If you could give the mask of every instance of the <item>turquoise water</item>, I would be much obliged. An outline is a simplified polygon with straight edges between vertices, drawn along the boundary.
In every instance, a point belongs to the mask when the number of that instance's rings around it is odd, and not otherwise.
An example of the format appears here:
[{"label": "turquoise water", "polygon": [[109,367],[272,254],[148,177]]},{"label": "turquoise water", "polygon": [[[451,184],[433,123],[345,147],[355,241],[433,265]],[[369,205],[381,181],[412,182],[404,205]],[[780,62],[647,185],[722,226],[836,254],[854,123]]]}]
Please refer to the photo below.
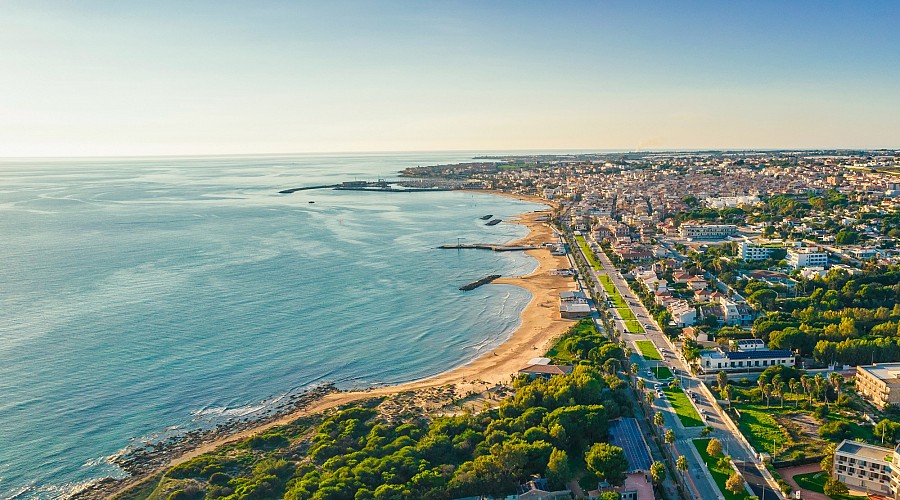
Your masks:
[{"label": "turquoise water", "polygon": [[516,287],[494,285],[463,293],[457,287],[486,274],[520,275],[534,270],[536,262],[523,254],[435,249],[437,245],[457,242],[505,242],[524,236],[528,230],[512,223],[486,227],[478,217],[489,213],[504,219],[542,206],[492,195],[452,192],[430,193],[372,193],[320,190],[281,195],[276,191],[290,187],[395,176],[402,167],[471,159],[461,154],[378,155],[114,160],[0,161],[0,498],[57,498],[79,484],[107,475],[122,476],[106,459],[131,444],[171,429],[189,429],[253,415],[276,398],[325,381],[353,389],[422,378],[461,365],[499,344],[517,327],[531,293]]}]

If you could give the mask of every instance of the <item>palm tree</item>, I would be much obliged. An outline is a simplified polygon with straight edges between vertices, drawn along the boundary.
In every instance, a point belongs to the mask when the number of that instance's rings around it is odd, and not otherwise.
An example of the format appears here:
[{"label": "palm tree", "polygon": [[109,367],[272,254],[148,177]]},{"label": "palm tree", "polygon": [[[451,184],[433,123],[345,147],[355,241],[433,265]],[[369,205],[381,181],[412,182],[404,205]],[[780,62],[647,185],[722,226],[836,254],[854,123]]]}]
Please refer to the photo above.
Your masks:
[{"label": "palm tree", "polygon": [[632,363],[630,367],[630,372],[633,377],[636,377],[639,371],[639,367],[636,363]]},{"label": "palm tree", "polygon": [[816,374],[814,377],[815,388],[817,393],[823,393],[823,400],[826,405],[828,404],[827,391],[825,391],[826,383],[824,377],[820,374]]},{"label": "palm tree", "polygon": [[672,448],[672,452],[674,453],[674,443],[676,439],[675,433],[672,429],[668,429],[665,433],[664,438],[665,443],[669,444]]},{"label": "palm tree", "polygon": [[646,385],[644,379],[638,379],[637,382],[637,386],[638,390],[642,391],[645,389]]},{"label": "palm tree", "polygon": [[647,406],[648,412],[652,409],[652,405],[654,400],[654,397],[652,392],[647,392],[645,396],[645,399],[647,403]]},{"label": "palm tree", "polygon": [[729,405],[729,408],[731,408],[731,402],[730,398],[731,394],[731,387],[727,385],[721,389],[720,394],[724,399],[728,401]]},{"label": "palm tree", "polygon": [[662,427],[664,423],[664,417],[662,413],[657,411],[654,415],[653,420],[654,424],[658,426],[658,427]]},{"label": "palm tree", "polygon": [[803,389],[805,394],[809,397],[809,401],[811,404],[811,399],[809,387],[809,377],[805,374],[803,374],[800,378],[800,383]]},{"label": "palm tree", "polygon": [[780,399],[780,407],[783,409],[785,392],[787,384],[783,381],[779,381],[777,384],[776,388]]},{"label": "palm tree", "polygon": [[767,383],[763,385],[763,395],[765,396],[766,400],[767,408],[769,407],[770,403],[770,398],[772,394],[773,390],[773,387],[771,383]]},{"label": "palm tree", "polygon": [[836,372],[832,372],[829,376],[830,381],[834,387],[836,392],[836,400],[841,394],[841,388],[843,380],[843,376]]},{"label": "palm tree", "polygon": [[676,463],[676,469],[680,471],[682,476],[682,484],[684,480],[684,473],[688,468],[688,464],[687,460],[685,456],[678,456]]},{"label": "palm tree", "polygon": [[[793,394],[796,395],[800,386],[800,383],[795,379],[791,379],[789,383],[790,389]],[[798,400],[799,399],[795,398],[795,408],[797,408],[798,404]]]}]

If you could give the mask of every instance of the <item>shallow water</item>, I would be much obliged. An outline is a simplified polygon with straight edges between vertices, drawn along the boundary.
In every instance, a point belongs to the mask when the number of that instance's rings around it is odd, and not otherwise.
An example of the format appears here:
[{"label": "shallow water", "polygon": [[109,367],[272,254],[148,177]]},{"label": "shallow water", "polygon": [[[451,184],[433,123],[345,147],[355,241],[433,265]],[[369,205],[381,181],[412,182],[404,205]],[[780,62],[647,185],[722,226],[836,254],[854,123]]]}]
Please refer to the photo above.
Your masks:
[{"label": "shallow water", "polygon": [[518,325],[531,293],[516,287],[493,285],[462,293],[457,287],[487,274],[518,275],[533,271],[537,262],[523,254],[435,249],[439,244],[505,242],[524,236],[528,229],[511,223],[485,227],[482,214],[505,218],[542,206],[493,195],[452,192],[422,193],[368,193],[322,190],[277,194],[283,188],[389,177],[408,166],[468,160],[471,154],[406,154],[396,155],[302,156],[105,160],[0,161],[0,497],[56,498],[85,481],[122,473],[106,459],[128,445],[168,430],[208,426],[263,410],[276,398],[325,381],[352,388],[419,379],[458,366],[499,345]]}]

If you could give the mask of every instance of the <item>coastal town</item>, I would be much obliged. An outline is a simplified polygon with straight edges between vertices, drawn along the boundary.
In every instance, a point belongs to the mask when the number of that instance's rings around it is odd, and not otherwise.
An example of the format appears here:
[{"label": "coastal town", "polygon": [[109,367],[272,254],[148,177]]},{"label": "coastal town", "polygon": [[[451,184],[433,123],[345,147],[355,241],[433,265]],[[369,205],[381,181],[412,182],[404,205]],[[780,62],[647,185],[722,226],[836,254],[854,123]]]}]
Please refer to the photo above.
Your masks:
[{"label": "coastal town", "polygon": [[[160,468],[158,459],[124,487],[118,498],[264,498],[269,490],[287,498],[652,499],[900,498],[900,184],[900,151],[793,152],[684,152],[478,158],[471,163],[408,168],[396,183],[499,194],[545,204],[552,209],[521,215],[532,234],[518,242],[443,245],[458,251],[524,251],[541,262],[536,272],[522,277],[489,276],[459,289],[462,294],[478,286],[513,285],[527,288],[536,297],[523,316],[523,325],[503,347],[467,366],[430,379],[371,391],[331,393],[236,436],[219,437],[186,453],[171,453],[168,468]],[[419,473],[399,469],[401,459],[418,461]],[[395,475],[388,481],[368,476],[378,470]]]}]

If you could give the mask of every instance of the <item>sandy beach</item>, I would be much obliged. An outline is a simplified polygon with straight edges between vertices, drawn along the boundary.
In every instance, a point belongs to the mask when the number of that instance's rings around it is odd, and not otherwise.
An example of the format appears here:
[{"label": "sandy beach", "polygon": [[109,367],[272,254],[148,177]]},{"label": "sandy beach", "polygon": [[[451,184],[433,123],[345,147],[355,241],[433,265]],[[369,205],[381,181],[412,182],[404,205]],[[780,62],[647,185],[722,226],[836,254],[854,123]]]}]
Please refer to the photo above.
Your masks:
[{"label": "sandy beach", "polygon": [[[572,279],[548,274],[551,269],[570,267],[566,256],[552,256],[546,247],[525,252],[540,263],[534,272],[520,277],[503,277],[486,286],[497,284],[520,286],[530,291],[533,297],[522,313],[521,325],[506,341],[495,349],[464,365],[434,376],[401,384],[381,387],[364,391],[342,392],[328,394],[301,410],[285,415],[277,420],[248,429],[221,439],[206,443],[170,460],[169,467],[210,451],[224,444],[251,436],[274,426],[288,423],[302,416],[318,412],[359,400],[411,391],[418,391],[451,385],[455,386],[456,394],[461,395],[471,391],[480,392],[488,385],[508,383],[518,370],[525,366],[530,359],[544,354],[552,344],[574,321],[560,318],[558,310],[558,293],[576,288]],[[526,245],[539,245],[553,240],[553,231],[549,224],[539,219],[549,211],[520,214],[517,220],[504,222],[524,225],[530,229],[529,235],[512,243]],[[516,196],[529,202],[536,200]]]}]

